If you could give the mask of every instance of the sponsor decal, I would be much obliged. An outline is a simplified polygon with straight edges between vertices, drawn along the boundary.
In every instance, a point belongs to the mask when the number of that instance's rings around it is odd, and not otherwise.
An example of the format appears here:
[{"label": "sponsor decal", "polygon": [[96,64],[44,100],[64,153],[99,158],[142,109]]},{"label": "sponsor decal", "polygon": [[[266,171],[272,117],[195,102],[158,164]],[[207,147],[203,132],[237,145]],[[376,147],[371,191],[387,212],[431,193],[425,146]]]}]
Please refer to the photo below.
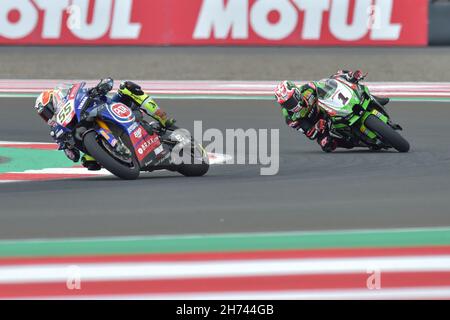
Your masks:
[{"label": "sponsor decal", "polygon": [[65,132],[61,129],[60,128],[57,132],[56,130],[56,136],[55,134],[56,138],[60,138],[63,134]]},{"label": "sponsor decal", "polygon": [[109,104],[108,109],[110,113],[118,122],[125,123],[129,122],[134,121],[134,117],[130,108],[129,108],[123,104],[119,103],[115,103],[115,104],[110,105]]},{"label": "sponsor decal", "polygon": [[[107,39],[120,41],[122,39],[138,39],[141,35],[142,23],[132,22],[132,14],[145,8],[148,1],[140,0],[93,0],[89,1],[83,0],[60,0],[56,1],[42,0],[3,0],[0,9],[0,36],[7,42],[20,41],[32,43],[57,43],[61,40],[68,43],[84,43],[96,40]],[[143,11],[142,18],[146,15],[147,11]],[[139,6],[134,5],[139,2]]]},{"label": "sponsor decal", "polygon": [[86,102],[88,98],[89,97],[84,97],[81,101],[77,106],[77,109],[81,109],[84,105]]},{"label": "sponsor decal", "polygon": [[122,104],[113,104],[111,107],[112,112],[118,116],[120,118],[128,119],[131,115],[132,114],[130,109],[124,105]]},{"label": "sponsor decal", "polygon": [[[151,160],[146,162],[145,162],[143,166],[144,167],[148,166],[153,163],[153,160]],[[156,163],[155,165],[157,165]]]},{"label": "sponsor decal", "polygon": [[135,129],[139,127],[139,123],[136,122],[132,124],[128,127],[127,131],[129,135],[130,134],[134,132],[133,131],[137,130]]},{"label": "sponsor decal", "polygon": [[116,138],[112,135],[112,133],[105,130],[101,128],[100,128],[98,132],[105,138],[112,147],[115,147],[118,142]]},{"label": "sponsor decal", "polygon": [[155,155],[159,155],[162,151],[163,153],[163,146],[161,145],[154,150],[155,154]]},{"label": "sponsor decal", "polygon": [[138,128],[133,134],[135,137],[139,139],[142,138],[142,128]]},{"label": "sponsor decal", "polygon": [[[151,45],[324,45],[428,45],[428,0],[193,0],[189,1],[177,0],[60,0],[56,1],[42,0],[3,0],[0,9],[0,44],[68,44],[98,44],[121,45],[128,44]],[[152,19],[148,19],[148,12],[152,12]]]},{"label": "sponsor decal", "polygon": [[110,137],[108,133],[106,133],[104,129],[100,129],[99,131],[102,136],[108,141],[110,140]]},{"label": "sponsor decal", "polygon": [[428,34],[428,2],[424,0],[282,0],[275,1],[267,0],[230,0],[226,2],[215,0],[204,0],[199,14],[194,33],[194,38],[202,42],[226,42],[260,44],[272,43],[277,44],[320,44],[324,45],[367,44],[381,44],[394,43],[404,45],[426,45]]},{"label": "sponsor decal", "polygon": [[[147,150],[152,151],[155,149],[155,145],[159,145],[160,144],[159,139],[156,135],[156,137],[152,136],[149,140],[145,140],[140,146],[138,150],[138,151],[140,154],[144,154]],[[148,155],[148,152],[147,153]]]},{"label": "sponsor decal", "polygon": [[170,152],[162,152],[164,153],[160,153],[157,158],[157,161],[155,162],[152,160],[144,164],[144,166],[147,166],[153,163],[154,166],[157,166],[161,164],[165,161],[170,158],[171,154]]},{"label": "sponsor decal", "polygon": [[151,136],[148,136],[138,144],[138,147],[136,148],[137,152],[137,156],[139,161],[143,161],[148,155],[158,147],[160,146],[160,141],[158,135],[155,134]]},{"label": "sponsor decal", "polygon": [[142,161],[154,150],[161,145],[159,137],[156,133],[152,135],[149,135],[145,128],[138,124],[136,129],[130,134],[130,138],[135,150],[136,155],[141,164],[143,163]]}]

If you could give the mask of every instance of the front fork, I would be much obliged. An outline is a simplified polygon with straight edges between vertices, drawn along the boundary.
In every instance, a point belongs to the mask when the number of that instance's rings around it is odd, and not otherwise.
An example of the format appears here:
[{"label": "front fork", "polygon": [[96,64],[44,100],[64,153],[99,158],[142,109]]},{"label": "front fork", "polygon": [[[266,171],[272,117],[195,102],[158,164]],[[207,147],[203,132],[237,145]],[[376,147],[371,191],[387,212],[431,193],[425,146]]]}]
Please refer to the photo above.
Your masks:
[{"label": "front fork", "polygon": [[131,156],[131,152],[127,146],[121,141],[116,138],[108,126],[105,122],[99,119],[97,119],[95,120],[98,126],[99,127],[94,130],[100,135],[107,141],[110,146],[114,148],[117,153],[127,156]]},{"label": "front fork", "polygon": [[365,124],[366,119],[371,115],[375,116],[385,123],[388,124],[389,120],[389,118],[380,112],[374,109],[370,112],[366,112],[361,119],[361,126],[359,130],[359,131],[370,139],[375,140],[377,139],[377,135],[366,127]]},{"label": "front fork", "polygon": [[105,138],[108,143],[113,147],[117,147],[116,146],[118,143],[118,141],[114,136],[112,132],[109,128],[107,124],[103,121],[98,119],[96,119],[96,124],[97,122],[98,127],[96,130],[97,133]]}]

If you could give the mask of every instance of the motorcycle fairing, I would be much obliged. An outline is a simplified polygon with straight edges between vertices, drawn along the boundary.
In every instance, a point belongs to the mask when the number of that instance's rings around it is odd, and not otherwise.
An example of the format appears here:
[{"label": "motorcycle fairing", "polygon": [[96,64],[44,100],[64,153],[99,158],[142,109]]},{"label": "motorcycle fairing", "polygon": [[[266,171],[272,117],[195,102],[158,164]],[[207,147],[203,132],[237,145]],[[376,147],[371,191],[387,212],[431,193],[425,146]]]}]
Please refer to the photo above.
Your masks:
[{"label": "motorcycle fairing", "polygon": [[141,165],[147,165],[153,162],[157,155],[160,151],[158,148],[162,145],[159,137],[156,133],[150,134],[145,130],[143,126],[139,125],[130,135],[130,138],[134,148],[136,156]]}]

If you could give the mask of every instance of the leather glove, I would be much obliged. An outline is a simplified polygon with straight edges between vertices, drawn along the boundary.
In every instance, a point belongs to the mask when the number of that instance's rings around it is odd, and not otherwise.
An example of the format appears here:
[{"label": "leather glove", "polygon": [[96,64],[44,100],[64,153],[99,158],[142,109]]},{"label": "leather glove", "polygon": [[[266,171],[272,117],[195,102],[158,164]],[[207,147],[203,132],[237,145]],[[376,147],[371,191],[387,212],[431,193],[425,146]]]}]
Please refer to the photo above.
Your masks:
[{"label": "leather glove", "polygon": [[344,78],[348,81],[353,83],[357,83],[365,78],[366,75],[363,75],[362,71],[361,70],[357,70],[353,72],[348,70],[340,70],[333,76],[339,76]]},{"label": "leather glove", "polygon": [[287,121],[287,125],[292,128],[296,130],[299,130],[300,128],[300,123],[297,121],[289,121],[291,120]]},{"label": "leather glove", "polygon": [[322,134],[326,131],[327,127],[327,123],[326,120],[322,119],[320,119],[315,125],[306,132],[306,136],[310,139],[313,140],[319,135],[317,134]]},{"label": "leather glove", "polygon": [[102,79],[97,85],[97,86],[91,89],[90,92],[91,95],[105,95],[113,89],[114,81],[112,78],[105,78],[107,79]]},{"label": "leather glove", "polygon": [[357,71],[353,72],[353,76],[352,77],[354,82],[356,83],[363,79],[364,78],[363,74],[361,70],[355,70]]}]

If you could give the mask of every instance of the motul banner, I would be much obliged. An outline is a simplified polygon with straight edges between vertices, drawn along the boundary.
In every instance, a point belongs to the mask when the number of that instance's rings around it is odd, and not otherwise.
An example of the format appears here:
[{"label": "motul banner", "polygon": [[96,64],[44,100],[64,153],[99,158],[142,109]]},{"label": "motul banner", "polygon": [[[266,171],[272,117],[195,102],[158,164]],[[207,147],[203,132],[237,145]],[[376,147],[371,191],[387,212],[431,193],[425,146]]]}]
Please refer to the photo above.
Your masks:
[{"label": "motul banner", "polygon": [[86,44],[99,45],[103,44],[164,45],[380,45],[428,45],[428,0],[1,0],[0,11],[0,44],[32,44],[63,45]]}]

